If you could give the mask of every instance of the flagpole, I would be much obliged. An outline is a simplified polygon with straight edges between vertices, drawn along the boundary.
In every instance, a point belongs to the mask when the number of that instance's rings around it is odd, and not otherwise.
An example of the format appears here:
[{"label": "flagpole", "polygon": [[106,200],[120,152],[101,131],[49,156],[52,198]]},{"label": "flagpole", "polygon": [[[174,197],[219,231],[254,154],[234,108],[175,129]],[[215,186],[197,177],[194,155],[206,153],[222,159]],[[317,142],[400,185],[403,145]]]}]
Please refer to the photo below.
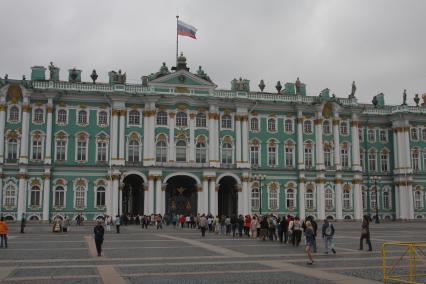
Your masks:
[{"label": "flagpole", "polygon": [[176,22],[177,20],[176,25],[177,23],[176,30],[176,65],[177,67],[178,55],[178,20],[179,16],[177,14],[176,16]]}]

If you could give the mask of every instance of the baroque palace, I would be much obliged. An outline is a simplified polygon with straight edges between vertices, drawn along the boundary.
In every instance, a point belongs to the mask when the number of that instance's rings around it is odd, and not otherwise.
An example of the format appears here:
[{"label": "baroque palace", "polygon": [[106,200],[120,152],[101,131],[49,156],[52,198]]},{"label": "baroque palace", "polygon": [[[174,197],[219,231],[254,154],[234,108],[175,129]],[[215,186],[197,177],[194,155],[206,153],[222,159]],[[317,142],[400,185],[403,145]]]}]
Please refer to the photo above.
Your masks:
[{"label": "baroque palace", "polygon": [[96,82],[98,76],[94,69],[91,75],[93,82],[81,82],[81,70],[69,69],[67,81],[59,81],[59,68],[51,63],[47,71],[43,66],[32,66],[31,80],[0,78],[0,214],[11,220],[19,220],[24,212],[30,220],[46,220],[67,216],[74,219],[80,212],[85,219],[93,220],[102,215],[170,213],[186,214],[209,213],[216,215],[267,213],[312,216],[318,219],[361,219],[364,214],[378,215],[383,220],[426,218],[425,200],[426,172],[426,107],[415,97],[416,106],[406,105],[406,92],[401,106],[385,106],[383,93],[375,96],[372,104],[360,104],[355,97],[355,81],[347,98],[337,98],[326,88],[317,96],[308,96],[305,84],[298,79],[293,83],[277,84],[275,93],[267,93],[262,80],[259,85],[260,91],[253,91],[247,79],[233,79],[230,90],[219,90],[201,67],[194,73],[190,72],[185,58],[182,54],[171,71],[164,63],[158,72],[142,77],[142,84],[126,84],[126,73],[109,71],[109,83]]}]

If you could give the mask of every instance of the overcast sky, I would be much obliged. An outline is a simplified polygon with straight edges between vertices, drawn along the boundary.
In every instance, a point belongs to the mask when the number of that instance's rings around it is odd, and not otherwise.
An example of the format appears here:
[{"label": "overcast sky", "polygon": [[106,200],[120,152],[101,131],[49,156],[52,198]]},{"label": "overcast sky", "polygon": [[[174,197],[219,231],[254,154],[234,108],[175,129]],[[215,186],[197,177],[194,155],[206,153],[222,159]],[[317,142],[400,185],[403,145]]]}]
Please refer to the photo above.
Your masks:
[{"label": "overcast sky", "polygon": [[250,80],[251,90],[258,90],[259,79],[264,79],[267,91],[274,91],[276,82],[294,82],[298,76],[306,84],[309,95],[317,95],[323,88],[328,88],[339,97],[346,97],[350,92],[351,84],[354,79],[357,85],[357,96],[360,102],[370,102],[373,95],[384,92],[386,103],[398,104],[402,102],[403,89],[407,89],[409,104],[414,104],[412,99],[415,93],[426,94],[426,24],[425,19],[426,1],[357,0],[297,1],[199,0],[113,1],[92,1],[84,0],[62,1],[40,1],[2,0],[0,4],[2,14],[0,18],[0,77],[8,72],[10,78],[20,78],[24,74],[30,77],[30,67],[36,65],[48,65],[51,60],[61,69],[61,79],[66,80],[68,69],[74,67],[82,69],[83,80],[88,81],[92,70],[96,69],[99,75],[99,81],[107,81],[107,71],[121,69],[127,73],[128,82],[138,83],[141,76],[157,71],[164,61],[170,67],[175,64],[176,40],[176,14],[180,14],[180,19],[198,28],[197,41],[184,36],[179,39],[180,50],[187,57],[189,66],[194,73],[200,64],[220,89],[229,89],[231,80],[240,76]]}]

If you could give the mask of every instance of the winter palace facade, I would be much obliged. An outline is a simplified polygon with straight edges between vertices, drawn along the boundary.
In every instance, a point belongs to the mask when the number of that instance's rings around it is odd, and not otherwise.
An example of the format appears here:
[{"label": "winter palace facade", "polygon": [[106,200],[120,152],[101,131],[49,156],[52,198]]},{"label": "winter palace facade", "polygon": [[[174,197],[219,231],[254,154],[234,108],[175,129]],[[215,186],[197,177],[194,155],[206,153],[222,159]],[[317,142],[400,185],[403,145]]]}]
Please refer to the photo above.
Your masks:
[{"label": "winter palace facade", "polygon": [[426,218],[425,197],[426,175],[426,110],[416,94],[416,106],[407,106],[405,92],[403,105],[397,106],[385,105],[383,94],[375,96],[372,104],[359,103],[355,97],[356,86],[345,98],[335,97],[326,88],[317,96],[307,96],[306,85],[298,79],[293,83],[277,84],[275,93],[264,92],[263,80],[259,85],[259,91],[254,91],[247,79],[233,79],[230,90],[220,90],[200,67],[191,73],[182,54],[171,71],[164,63],[158,72],[142,77],[142,84],[126,84],[126,73],[110,71],[108,83],[96,82],[98,76],[94,69],[91,76],[93,82],[81,82],[81,70],[68,69],[68,80],[59,80],[59,68],[52,64],[47,68],[40,66],[32,67],[31,80],[0,78],[0,214],[11,220],[19,220],[24,212],[29,219],[45,221],[66,216],[73,218],[79,213],[91,221],[102,215],[170,213],[186,214],[209,213],[220,215],[266,213],[298,215],[302,217],[311,215],[318,219],[361,219],[364,214],[378,215],[383,220]]}]

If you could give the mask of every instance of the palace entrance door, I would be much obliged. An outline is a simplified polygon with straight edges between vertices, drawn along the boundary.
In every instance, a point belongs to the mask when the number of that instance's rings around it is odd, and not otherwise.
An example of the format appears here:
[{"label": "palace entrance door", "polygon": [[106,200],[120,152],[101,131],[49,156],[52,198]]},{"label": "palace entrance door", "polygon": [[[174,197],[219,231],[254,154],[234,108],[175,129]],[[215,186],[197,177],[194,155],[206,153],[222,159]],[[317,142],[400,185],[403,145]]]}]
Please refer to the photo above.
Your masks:
[{"label": "palace entrance door", "polygon": [[136,215],[143,215],[144,211],[144,182],[140,175],[132,174],[125,177],[123,181],[124,182],[124,186],[122,190],[122,202],[121,213],[131,214]]},{"label": "palace entrance door", "polygon": [[225,215],[226,216],[230,216],[234,215],[237,216],[238,208],[238,200],[237,181],[233,177],[229,176],[224,176],[226,177],[221,178],[219,182],[218,201],[218,210],[219,216]]},{"label": "palace entrance door", "polygon": [[195,216],[197,215],[197,199],[196,180],[189,176],[176,176],[172,177],[167,180],[166,193],[166,205],[165,203],[166,210],[166,214],[182,214],[187,216],[191,214]]}]

